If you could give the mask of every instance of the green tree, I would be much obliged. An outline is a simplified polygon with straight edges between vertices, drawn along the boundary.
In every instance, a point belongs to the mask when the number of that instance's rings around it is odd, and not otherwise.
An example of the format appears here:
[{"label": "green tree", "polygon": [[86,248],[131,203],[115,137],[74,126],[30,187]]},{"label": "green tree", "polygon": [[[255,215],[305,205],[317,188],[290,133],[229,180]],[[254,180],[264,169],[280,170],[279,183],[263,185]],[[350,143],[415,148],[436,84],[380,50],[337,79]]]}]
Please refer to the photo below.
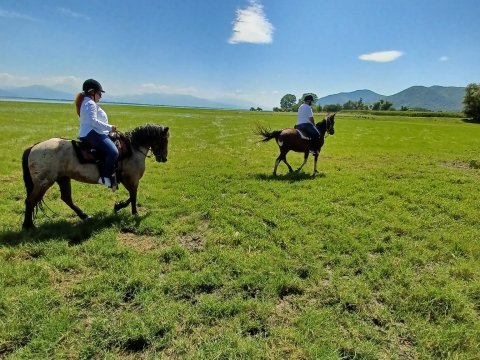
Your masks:
[{"label": "green tree", "polygon": [[291,110],[294,106],[296,102],[296,96],[291,94],[285,94],[280,101],[280,105],[283,110],[287,111],[291,111]]},{"label": "green tree", "polygon": [[356,103],[351,100],[348,100],[347,102],[343,104],[342,108],[345,110],[352,110],[356,109]]},{"label": "green tree", "polygon": [[323,111],[326,112],[337,112],[341,110],[342,109],[342,105],[338,104],[327,104],[323,106]]},{"label": "green tree", "polygon": [[394,110],[393,107],[393,103],[390,102],[386,100],[381,99],[373,104],[372,109],[373,110],[385,110],[383,111],[390,110]]},{"label": "green tree", "polygon": [[464,107],[464,111],[465,115],[471,118],[476,121],[480,121],[480,84],[472,83],[466,87],[466,91],[465,96],[463,101]]}]

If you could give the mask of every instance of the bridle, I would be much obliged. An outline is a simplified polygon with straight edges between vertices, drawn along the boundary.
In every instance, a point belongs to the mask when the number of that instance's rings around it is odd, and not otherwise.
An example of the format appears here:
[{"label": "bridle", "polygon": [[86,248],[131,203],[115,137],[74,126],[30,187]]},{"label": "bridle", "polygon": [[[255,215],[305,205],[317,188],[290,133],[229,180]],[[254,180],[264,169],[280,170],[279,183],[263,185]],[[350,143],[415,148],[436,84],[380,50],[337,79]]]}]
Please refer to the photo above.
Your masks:
[{"label": "bridle", "polygon": [[331,122],[330,117],[327,116],[326,120],[325,118],[326,123],[325,132],[325,137],[328,137],[330,134],[329,129],[331,126]]}]

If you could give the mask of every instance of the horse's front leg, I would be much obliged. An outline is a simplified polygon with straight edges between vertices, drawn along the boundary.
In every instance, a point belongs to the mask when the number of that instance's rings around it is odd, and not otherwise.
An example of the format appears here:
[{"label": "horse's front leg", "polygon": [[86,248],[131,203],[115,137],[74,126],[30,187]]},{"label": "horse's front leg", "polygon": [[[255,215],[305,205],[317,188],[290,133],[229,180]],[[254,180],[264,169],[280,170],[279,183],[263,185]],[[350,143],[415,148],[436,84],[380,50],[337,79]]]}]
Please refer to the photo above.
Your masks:
[{"label": "horse's front leg", "polygon": [[115,203],[114,207],[114,211],[116,212],[128,206],[130,203],[131,201],[129,197],[128,199],[124,201],[120,201],[116,203]]},{"label": "horse's front leg", "polygon": [[309,153],[307,150],[304,154],[304,161],[300,167],[296,170],[296,172],[300,172],[300,171],[306,163],[308,159]]},{"label": "horse's front leg", "polygon": [[314,155],[314,169],[313,176],[315,177],[318,172],[317,169],[317,162],[319,155],[319,153],[318,153]]},{"label": "horse's front leg", "polygon": [[83,220],[87,219],[90,217],[89,216],[73,203],[73,200],[71,194],[71,182],[70,178],[66,177],[58,178],[57,182],[60,188],[61,195],[61,199]]},{"label": "horse's front leg", "polygon": [[131,204],[132,210],[132,215],[137,215],[138,211],[136,206],[137,196],[138,182],[137,184],[133,184],[127,181],[123,183],[129,194],[130,195],[128,199],[124,201],[117,202],[114,207],[114,211],[116,212],[126,207],[130,204]]}]

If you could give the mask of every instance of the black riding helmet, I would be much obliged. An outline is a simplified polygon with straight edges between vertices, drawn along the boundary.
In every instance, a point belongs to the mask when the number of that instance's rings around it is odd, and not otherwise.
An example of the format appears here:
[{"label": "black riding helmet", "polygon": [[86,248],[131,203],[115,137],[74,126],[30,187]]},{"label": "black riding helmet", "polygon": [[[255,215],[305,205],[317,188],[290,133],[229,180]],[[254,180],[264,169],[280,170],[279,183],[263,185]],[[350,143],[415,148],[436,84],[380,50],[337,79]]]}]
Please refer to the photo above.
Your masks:
[{"label": "black riding helmet", "polygon": [[85,94],[88,94],[92,92],[95,93],[100,92],[104,93],[105,92],[99,82],[93,79],[88,79],[83,83],[83,87],[82,88]]},{"label": "black riding helmet", "polygon": [[306,95],[304,99],[304,101],[313,101],[314,99],[312,95]]}]

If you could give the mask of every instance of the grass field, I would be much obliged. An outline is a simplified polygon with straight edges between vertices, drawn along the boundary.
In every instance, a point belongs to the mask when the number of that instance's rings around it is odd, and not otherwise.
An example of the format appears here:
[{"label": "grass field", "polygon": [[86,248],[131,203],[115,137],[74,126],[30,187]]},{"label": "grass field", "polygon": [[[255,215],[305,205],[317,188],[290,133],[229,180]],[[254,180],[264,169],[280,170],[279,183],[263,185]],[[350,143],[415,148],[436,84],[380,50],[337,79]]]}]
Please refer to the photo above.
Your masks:
[{"label": "grass field", "polygon": [[[147,171],[139,186],[139,217],[132,217],[127,209],[114,215],[113,202],[127,198],[124,188],[113,194],[103,187],[73,183],[74,201],[94,218],[82,223],[60,199],[57,186],[46,195],[46,214],[38,212],[35,232],[21,232],[25,191],[20,168],[23,148],[49,137],[75,138],[78,126],[73,105],[0,102],[0,200],[0,358],[41,358],[304,359],[479,359],[480,350],[480,125],[468,123],[459,118],[427,118],[337,115],[334,136],[327,137],[319,161],[319,176],[312,178],[312,158],[301,173],[290,175],[282,163],[278,177],[271,176],[278,149],[274,142],[260,143],[253,132],[258,123],[278,130],[295,124],[295,114],[104,105],[111,122],[124,132],[147,122],[170,126],[169,162],[161,164],[147,158]],[[291,153],[287,158],[294,168],[301,164],[304,156]]]}]

